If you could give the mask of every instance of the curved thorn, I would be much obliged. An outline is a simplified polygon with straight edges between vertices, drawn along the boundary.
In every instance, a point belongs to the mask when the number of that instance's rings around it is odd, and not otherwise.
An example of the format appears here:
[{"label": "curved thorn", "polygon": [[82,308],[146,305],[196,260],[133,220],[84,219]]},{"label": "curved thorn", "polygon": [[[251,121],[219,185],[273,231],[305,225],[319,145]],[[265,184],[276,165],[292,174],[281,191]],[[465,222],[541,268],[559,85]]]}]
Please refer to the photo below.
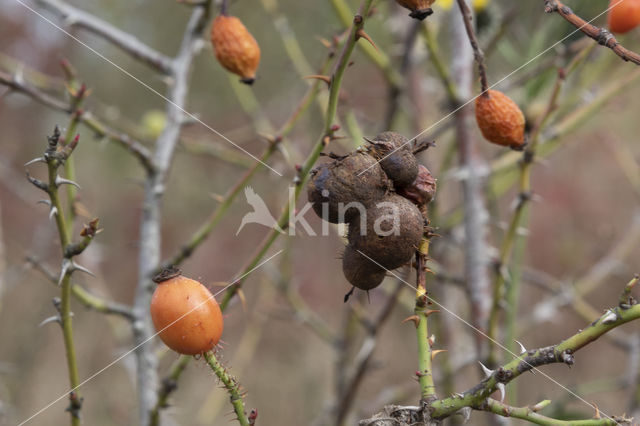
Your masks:
[{"label": "curved thorn", "polygon": [[433,361],[435,357],[439,354],[448,351],[445,349],[441,349],[439,350],[433,350],[431,353],[431,360]]},{"label": "curved thorn", "polygon": [[420,318],[416,315],[413,315],[406,318],[402,321],[403,324],[408,322],[411,321],[413,322],[416,328],[417,328],[420,322]]},{"label": "curved thorn", "polygon": [[81,189],[78,183],[75,182],[67,179],[65,179],[57,175],[55,179],[55,185],[58,186],[65,184],[73,185],[74,186],[79,189]]},{"label": "curved thorn", "polygon": [[358,29],[356,33],[356,40],[363,38],[369,42],[374,48],[377,51],[379,51],[378,47],[368,34],[362,29]]},{"label": "curved thorn", "polygon": [[526,353],[527,351],[526,347],[519,341],[518,340],[514,340],[520,347],[520,355],[522,355]]},{"label": "curved thorn", "polygon": [[57,207],[53,206],[54,207],[51,207],[49,215],[49,219],[50,221],[53,217],[53,216],[58,214],[58,212]]},{"label": "curved thorn", "polygon": [[38,327],[42,327],[47,324],[54,322],[61,324],[62,321],[58,315],[54,315],[54,316],[49,317],[44,320],[38,324]]},{"label": "curved thorn", "polygon": [[482,362],[478,361],[478,362],[482,368],[482,369],[484,373],[487,378],[492,376],[494,372],[494,370],[492,370],[486,367]]},{"label": "curved thorn", "polygon": [[501,403],[504,402],[505,394],[505,384],[503,383],[497,383],[496,387],[497,387],[500,392],[501,397],[500,400]]},{"label": "curved thorn", "polygon": [[46,199],[41,199],[36,202],[36,204],[44,204],[50,207],[51,207],[51,201]]},{"label": "curved thorn", "polygon": [[330,77],[323,75],[310,75],[308,76],[303,77],[303,79],[315,79],[323,81],[330,87],[331,81]]},{"label": "curved thorn", "polygon": [[62,282],[68,271],[69,271],[73,264],[70,260],[65,258],[62,262],[61,272],[58,281],[57,285],[60,286]]},{"label": "curved thorn", "polygon": [[77,270],[88,274],[94,277],[95,277],[95,274],[93,272],[86,268],[74,262],[71,262],[73,267],[74,272],[76,270]]},{"label": "curved thorn", "polygon": [[46,161],[44,157],[39,157],[31,160],[24,164],[24,167],[27,167],[33,164],[41,162],[44,163],[46,163]]}]

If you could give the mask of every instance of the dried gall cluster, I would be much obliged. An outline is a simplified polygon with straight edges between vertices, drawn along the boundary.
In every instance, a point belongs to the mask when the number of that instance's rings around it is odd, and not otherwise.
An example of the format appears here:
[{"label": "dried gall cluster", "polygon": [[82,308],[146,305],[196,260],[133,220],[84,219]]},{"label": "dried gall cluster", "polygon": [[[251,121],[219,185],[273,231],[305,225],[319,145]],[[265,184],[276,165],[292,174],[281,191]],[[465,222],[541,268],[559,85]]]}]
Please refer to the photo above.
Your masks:
[{"label": "dried gall cluster", "polygon": [[349,225],[348,242],[343,255],[343,272],[346,278],[353,286],[363,290],[369,290],[378,286],[384,280],[387,270],[399,268],[411,260],[422,239],[427,221],[426,205],[435,196],[436,182],[426,167],[418,164],[412,144],[403,136],[392,132],[385,132],[368,141],[369,145],[342,157],[332,156],[332,161],[321,165],[312,171],[308,189],[308,198],[318,216],[331,223],[345,223]]}]

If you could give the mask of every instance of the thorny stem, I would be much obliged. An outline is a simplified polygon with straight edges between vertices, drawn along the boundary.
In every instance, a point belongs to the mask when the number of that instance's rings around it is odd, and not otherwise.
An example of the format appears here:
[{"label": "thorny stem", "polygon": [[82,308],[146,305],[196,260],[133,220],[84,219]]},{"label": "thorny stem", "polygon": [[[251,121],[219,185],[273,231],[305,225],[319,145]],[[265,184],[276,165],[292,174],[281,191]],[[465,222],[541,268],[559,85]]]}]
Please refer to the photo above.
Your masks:
[{"label": "thorny stem", "polygon": [[[349,59],[358,40],[356,32],[364,27],[364,16],[368,15],[373,0],[364,0],[358,14],[354,18],[352,27],[340,57],[337,62],[332,75],[329,99],[325,121],[324,132],[301,167],[298,175],[295,181],[294,202],[298,199],[305,185],[309,178],[309,174],[324,148],[326,143],[331,140],[333,133],[332,127],[336,116],[340,88],[345,71],[349,63]],[[261,244],[253,257],[243,269],[242,276],[256,267],[280,234],[277,229],[273,229]],[[225,293],[220,305],[223,310],[225,309],[242,284],[242,280],[240,280]],[[290,217],[289,204],[288,200],[278,221],[279,229],[288,229]]]},{"label": "thorny stem", "polygon": [[479,45],[477,37],[475,32],[471,10],[465,0],[457,0],[458,5],[462,14],[466,32],[474,52],[475,60],[477,64],[481,83],[482,96],[488,96],[488,92],[489,86],[486,73],[487,73],[484,57],[484,54]]},{"label": "thorny stem", "polygon": [[[70,120],[64,140],[66,144],[70,143],[75,136],[82,112],[79,108],[87,94],[86,90],[86,86],[82,85],[78,87],[78,82],[74,75],[68,79],[69,91],[72,99],[70,106],[72,111]],[[67,185],[67,192],[68,214],[67,220],[71,225],[75,219],[76,213],[76,204],[77,188],[73,185]],[[66,160],[64,166],[66,179],[76,182],[75,165],[75,158],[72,156]]]},{"label": "thorny stem", "polygon": [[617,420],[608,419],[571,420],[565,421],[552,418],[539,414],[530,406],[524,407],[513,407],[493,399],[488,398],[485,402],[474,408],[500,415],[500,416],[509,417],[525,420],[535,424],[549,426],[560,426],[564,425],[569,426],[603,426],[610,425],[614,426],[619,424]]},{"label": "thorny stem", "polygon": [[456,395],[440,400],[434,401],[430,407],[433,419],[441,419],[447,417],[465,407],[479,407],[497,388],[499,383],[507,384],[522,374],[540,366],[555,363],[564,363],[571,366],[574,362],[574,354],[579,350],[608,332],[628,322],[640,319],[640,303],[626,308],[618,307],[613,308],[579,332],[560,343],[556,345],[529,351],[497,369],[490,376],[474,387],[468,390],[461,395]]},{"label": "thorny stem", "polygon": [[249,420],[247,419],[242,398],[242,393],[240,389],[240,385],[235,378],[229,375],[224,366],[222,366],[215,356],[213,352],[204,352],[204,357],[211,368],[223,385],[229,394],[231,403],[235,413],[237,415],[237,419],[241,426],[250,426]]},{"label": "thorny stem", "polygon": [[[79,301],[85,307],[94,311],[106,314],[118,315],[130,321],[135,320],[130,306],[104,299],[90,292],[78,284],[71,282],[71,292],[75,299]],[[54,284],[57,284],[58,278],[47,269],[34,257],[29,257],[25,260],[42,273],[46,278]]]},{"label": "thorny stem", "polygon": [[425,236],[419,249],[416,253],[416,263],[417,287],[414,314],[418,317],[416,330],[418,349],[418,369],[417,373],[421,391],[421,400],[426,403],[430,403],[437,398],[435,388],[432,366],[432,355],[428,332],[428,303],[426,285],[427,262],[429,247],[429,238]]},{"label": "thorny stem", "polygon": [[611,33],[607,29],[597,27],[587,22],[576,14],[559,0],[544,0],[545,8],[545,12],[550,13],[556,12],[575,27],[594,40],[599,44],[612,50],[625,61],[629,61],[640,66],[640,55],[623,47]]},{"label": "thorny stem", "polygon": [[67,409],[71,416],[71,424],[75,426],[80,424],[80,412],[82,404],[82,399],[77,390],[79,383],[79,378],[73,334],[71,310],[71,276],[74,267],[64,266],[71,262],[73,254],[69,254],[67,250],[70,245],[71,239],[69,228],[71,224],[67,223],[59,195],[57,177],[59,168],[72,152],[76,142],[60,147],[60,130],[56,127],[53,136],[49,137],[49,146],[44,156],[48,169],[48,183],[46,190],[50,200],[50,206],[58,231],[63,257],[63,265],[61,281],[61,290],[60,305],[56,306],[59,312],[59,318],[62,329],[65,348],[70,386],[72,390],[69,395],[70,404]]},{"label": "thorny stem", "polygon": [[229,15],[228,14],[228,0],[222,0],[221,2],[220,11],[220,15],[225,16]]}]

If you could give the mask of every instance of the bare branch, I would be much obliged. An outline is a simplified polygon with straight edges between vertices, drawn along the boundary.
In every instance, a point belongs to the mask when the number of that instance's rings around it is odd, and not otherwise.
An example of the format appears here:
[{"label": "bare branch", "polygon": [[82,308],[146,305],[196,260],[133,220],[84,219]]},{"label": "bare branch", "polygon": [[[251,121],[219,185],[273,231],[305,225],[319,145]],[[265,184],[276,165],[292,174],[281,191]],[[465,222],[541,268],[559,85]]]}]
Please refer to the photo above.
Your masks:
[{"label": "bare branch", "polygon": [[[89,111],[84,110],[78,115],[78,119],[98,136],[106,138],[118,144],[130,152],[141,162],[145,169],[150,170],[152,167],[150,159],[151,155],[147,148],[140,142],[134,139],[130,136],[109,127],[98,119]],[[25,95],[45,106],[70,114],[74,113],[71,104],[58,98],[54,97],[32,85],[28,82],[14,74],[0,70],[0,85],[4,85],[15,91]]]},{"label": "bare branch", "polygon": [[67,25],[82,28],[95,34],[103,38],[133,57],[147,64],[165,74],[170,74],[172,69],[172,62],[170,58],[146,45],[134,36],[121,30],[105,21],[91,14],[76,8],[60,0],[37,0],[37,3],[61,16]]},{"label": "bare branch", "polygon": [[568,7],[558,0],[545,0],[545,12],[550,13],[556,12],[575,27],[594,40],[599,44],[612,50],[625,61],[629,61],[640,66],[640,55],[623,47],[611,33],[607,29],[597,27],[587,22],[576,14]]}]

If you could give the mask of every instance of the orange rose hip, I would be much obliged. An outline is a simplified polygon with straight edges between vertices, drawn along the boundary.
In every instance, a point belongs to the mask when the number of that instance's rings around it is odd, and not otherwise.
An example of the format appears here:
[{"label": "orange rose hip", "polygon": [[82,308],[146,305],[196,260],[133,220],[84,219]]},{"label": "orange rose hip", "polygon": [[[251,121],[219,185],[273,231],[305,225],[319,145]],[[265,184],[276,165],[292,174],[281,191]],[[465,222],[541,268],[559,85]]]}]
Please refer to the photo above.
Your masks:
[{"label": "orange rose hip", "polygon": [[524,115],[516,103],[503,93],[495,90],[489,90],[477,97],[475,102],[476,108],[475,114],[477,123],[484,137],[489,141],[498,145],[507,146],[514,148],[521,148],[524,144],[524,140],[525,120]]},{"label": "orange rose hip", "polygon": [[174,268],[168,268],[159,274],[154,280],[158,284],[151,299],[150,311],[153,323],[161,339],[168,347],[181,354],[190,355],[200,354],[211,350],[220,340],[223,329],[223,320],[222,313],[215,299],[209,290],[199,282],[182,276],[179,270]]},{"label": "orange rose hip", "polygon": [[211,31],[211,39],[216,57],[222,66],[229,71],[240,76],[243,83],[250,84],[254,82],[261,55],[260,49],[257,42],[240,20],[236,17],[224,15],[220,15],[214,19]]},{"label": "orange rose hip", "polygon": [[608,24],[610,31],[617,33],[625,33],[630,31],[639,25],[640,25],[640,0],[610,0],[609,3]]}]

